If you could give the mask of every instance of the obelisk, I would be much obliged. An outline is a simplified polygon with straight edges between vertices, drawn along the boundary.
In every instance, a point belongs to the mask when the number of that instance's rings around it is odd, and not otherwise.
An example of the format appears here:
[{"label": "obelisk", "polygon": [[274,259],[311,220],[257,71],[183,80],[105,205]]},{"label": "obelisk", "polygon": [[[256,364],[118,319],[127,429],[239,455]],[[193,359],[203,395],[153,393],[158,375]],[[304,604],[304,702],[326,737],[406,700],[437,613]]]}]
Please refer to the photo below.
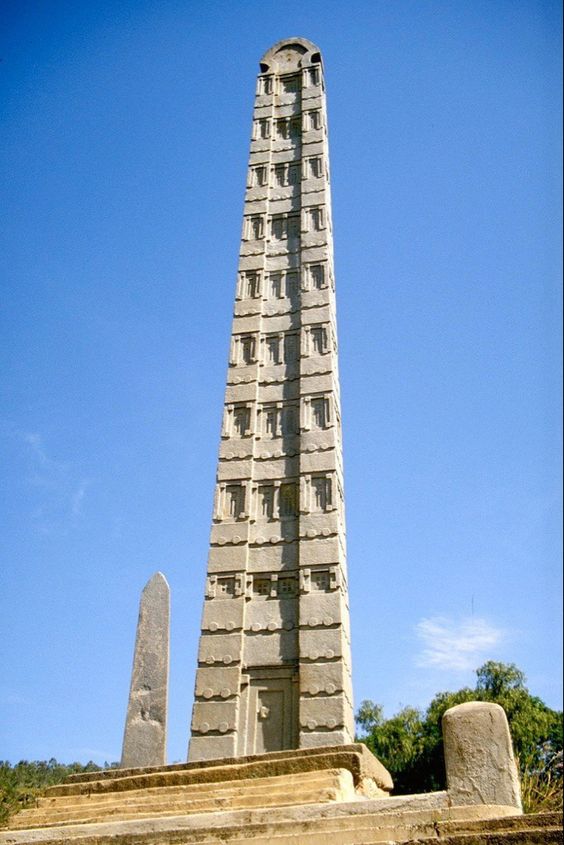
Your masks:
[{"label": "obelisk", "polygon": [[146,584],[141,595],[132,674],[122,752],[121,768],[157,766],[166,764],[166,744],[169,650],[169,627],[170,601],[169,586],[163,574],[158,571]]},{"label": "obelisk", "polygon": [[319,49],[304,38],[291,38],[274,45],[261,59],[256,91],[233,324],[200,641],[189,754],[191,761],[346,743],[354,740],[351,686],[340,409],[326,106],[323,66]]}]

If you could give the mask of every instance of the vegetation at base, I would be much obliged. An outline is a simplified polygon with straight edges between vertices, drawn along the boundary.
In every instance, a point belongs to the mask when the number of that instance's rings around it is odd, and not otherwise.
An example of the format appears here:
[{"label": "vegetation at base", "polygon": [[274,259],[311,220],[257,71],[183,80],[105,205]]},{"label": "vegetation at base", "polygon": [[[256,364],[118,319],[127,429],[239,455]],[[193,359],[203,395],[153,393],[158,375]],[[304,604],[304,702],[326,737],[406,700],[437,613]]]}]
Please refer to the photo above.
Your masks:
[{"label": "vegetation at base", "polygon": [[13,766],[8,762],[0,760],[0,826],[6,823],[10,815],[21,809],[34,806],[38,795],[47,787],[60,783],[70,774],[96,771],[100,771],[104,768],[115,768],[118,764],[106,764],[102,768],[91,761],[84,765],[79,763],[65,764],[58,763],[54,758],[48,761],[21,761]]},{"label": "vegetation at base", "polygon": [[523,672],[514,665],[488,661],[476,671],[477,681],[474,688],[464,688],[455,692],[441,692],[434,697],[426,711],[407,706],[389,719],[384,719],[382,707],[368,700],[362,702],[356,715],[356,721],[361,732],[359,739],[367,745],[391,773],[395,785],[394,794],[406,794],[446,789],[441,721],[444,712],[452,706],[473,700],[495,702],[503,707],[507,715],[520,770],[524,808],[526,813],[562,809],[562,763],[563,731],[562,712],[552,710],[539,698],[530,694]]}]

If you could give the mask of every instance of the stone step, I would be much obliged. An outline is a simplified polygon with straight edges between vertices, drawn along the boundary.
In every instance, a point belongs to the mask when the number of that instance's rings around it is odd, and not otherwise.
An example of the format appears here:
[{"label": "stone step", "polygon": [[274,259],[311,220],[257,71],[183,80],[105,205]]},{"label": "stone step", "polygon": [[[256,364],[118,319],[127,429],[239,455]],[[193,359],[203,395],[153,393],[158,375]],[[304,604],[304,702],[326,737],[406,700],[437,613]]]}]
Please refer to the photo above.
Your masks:
[{"label": "stone step", "polygon": [[335,746],[277,752],[249,757],[224,759],[146,769],[110,770],[71,776],[63,783],[49,788],[45,793],[49,796],[129,791],[135,789],[202,783],[215,783],[228,781],[270,777],[337,768],[345,768],[351,772],[356,786],[366,780],[371,781],[384,792],[389,792],[393,785],[389,773],[362,743],[343,746]]},{"label": "stone step", "polygon": [[[507,819],[475,820],[462,819],[442,823],[429,816],[425,819],[374,817],[358,817],[355,824],[352,818],[335,819],[331,825],[324,825],[322,821],[298,825],[281,825],[271,826],[248,826],[244,831],[224,828],[213,831],[205,841],[205,845],[217,845],[227,842],[231,845],[243,845],[251,842],[255,845],[330,845],[388,845],[415,842],[433,843],[450,841],[454,837],[460,840],[460,845],[486,842],[497,843],[524,842],[543,842],[542,835],[550,836],[547,842],[561,842],[553,836],[562,836],[562,827],[547,824],[541,825],[538,820],[531,821],[526,817],[520,816]],[[192,842],[188,838],[177,841]]]},{"label": "stone step", "polygon": [[[144,823],[137,815],[134,823],[97,824],[60,828],[20,831],[21,838],[0,839],[0,845],[42,842],[51,845],[60,845],[64,842],[72,842],[78,845],[101,845],[105,842],[120,845],[207,845],[252,843],[256,845],[378,845],[385,843],[440,842],[450,845],[501,845],[551,843],[562,842],[561,819],[557,816],[508,816],[504,818],[476,819],[472,808],[453,808],[447,813],[448,819],[441,821],[435,812],[416,812],[395,814],[347,815],[328,819],[314,818],[300,822],[297,818],[286,824],[252,824],[248,815],[238,814],[240,823],[236,825],[221,825],[223,813],[199,817],[200,822],[207,818],[208,825],[191,828],[182,817],[168,818],[164,824],[154,817]],[[18,831],[13,831],[12,836],[18,837]],[[493,813],[500,808],[489,808]]]},{"label": "stone step", "polygon": [[469,834],[452,835],[442,838],[434,837],[416,840],[416,845],[560,845],[564,841],[562,827],[557,828],[543,828],[520,831],[503,831],[495,833],[485,832]]},{"label": "stone step", "polygon": [[201,785],[145,791],[141,790],[107,795],[77,796],[41,799],[39,807],[22,811],[13,819],[12,828],[44,827],[64,824],[91,823],[102,822],[110,818],[117,820],[182,815],[249,808],[283,807],[288,805],[311,804],[354,799],[354,787],[351,774],[346,770],[330,770],[326,772],[300,774],[288,777],[266,779],[258,782],[249,781],[205,787]]},{"label": "stone step", "polygon": [[217,796],[245,794],[252,792],[269,794],[273,791],[289,791],[305,788],[313,789],[319,787],[339,785],[350,788],[351,799],[354,795],[354,785],[349,771],[342,769],[330,769],[311,772],[300,772],[293,775],[231,781],[210,784],[206,783],[161,787],[151,787],[123,792],[81,794],[68,796],[48,795],[38,798],[38,807],[45,809],[86,805],[91,806],[118,803],[122,805],[151,798],[175,799],[179,797]]}]

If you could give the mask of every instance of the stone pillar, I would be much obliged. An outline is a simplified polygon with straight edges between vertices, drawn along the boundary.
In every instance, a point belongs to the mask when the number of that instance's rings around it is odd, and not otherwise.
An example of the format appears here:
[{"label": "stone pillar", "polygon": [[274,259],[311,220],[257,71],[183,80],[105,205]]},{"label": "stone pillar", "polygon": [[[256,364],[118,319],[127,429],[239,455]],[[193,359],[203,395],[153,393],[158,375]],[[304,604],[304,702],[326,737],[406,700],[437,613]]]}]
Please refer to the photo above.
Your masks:
[{"label": "stone pillar", "polygon": [[166,739],[169,650],[169,617],[170,595],[169,586],[163,574],[158,572],[148,581],[141,594],[134,658],[121,761],[121,768],[160,766],[166,764]]},{"label": "stone pillar", "polygon": [[292,38],[275,44],[261,59],[256,92],[224,411],[208,563],[208,588],[204,603],[189,753],[190,761],[353,742],[354,730],[351,683],[345,532],[330,185],[324,71],[320,49],[304,38]]},{"label": "stone pillar", "polygon": [[442,724],[444,743],[448,793],[453,805],[472,805],[483,804],[513,806],[517,812],[522,812],[519,779],[506,714],[499,704],[474,701],[455,706],[445,712]]}]

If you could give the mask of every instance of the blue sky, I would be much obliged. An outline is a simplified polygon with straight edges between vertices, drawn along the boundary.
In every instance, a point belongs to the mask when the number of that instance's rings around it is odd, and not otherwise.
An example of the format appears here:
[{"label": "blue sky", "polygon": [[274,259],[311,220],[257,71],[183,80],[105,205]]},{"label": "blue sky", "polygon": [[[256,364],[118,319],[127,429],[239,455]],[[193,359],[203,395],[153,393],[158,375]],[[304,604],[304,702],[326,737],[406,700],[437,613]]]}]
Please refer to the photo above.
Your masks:
[{"label": "blue sky", "polygon": [[435,692],[474,683],[473,670],[487,658],[514,662],[526,672],[531,690],[553,707],[562,707],[561,555],[561,5],[539,0],[374,0],[367,2],[96,0],[89,2],[4,2],[1,73],[2,291],[2,561],[0,575],[0,759],[117,760],[120,754],[140,590],[155,570],[163,570],[172,588],[172,619],[169,760],[185,759],[192,696],[256,73],[261,54],[279,39],[298,34],[317,42],[324,55],[328,95],[344,435],[347,517],[355,697],[381,702],[389,716],[404,704],[426,706]]}]

